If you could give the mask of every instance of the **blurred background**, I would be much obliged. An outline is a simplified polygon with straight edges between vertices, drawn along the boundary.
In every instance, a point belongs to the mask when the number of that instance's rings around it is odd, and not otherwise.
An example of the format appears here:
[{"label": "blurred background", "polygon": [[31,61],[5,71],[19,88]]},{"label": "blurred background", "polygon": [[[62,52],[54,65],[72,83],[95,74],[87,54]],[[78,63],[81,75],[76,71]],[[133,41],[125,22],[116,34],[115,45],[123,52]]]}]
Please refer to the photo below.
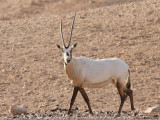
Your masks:
[{"label": "blurred background", "polygon": [[0,21],[13,19],[22,18],[26,18],[36,16],[46,16],[52,14],[58,15],[59,14],[63,14],[67,13],[71,11],[77,11],[91,9],[107,6],[111,5],[116,4],[127,2],[139,1],[141,0],[0,0]]}]

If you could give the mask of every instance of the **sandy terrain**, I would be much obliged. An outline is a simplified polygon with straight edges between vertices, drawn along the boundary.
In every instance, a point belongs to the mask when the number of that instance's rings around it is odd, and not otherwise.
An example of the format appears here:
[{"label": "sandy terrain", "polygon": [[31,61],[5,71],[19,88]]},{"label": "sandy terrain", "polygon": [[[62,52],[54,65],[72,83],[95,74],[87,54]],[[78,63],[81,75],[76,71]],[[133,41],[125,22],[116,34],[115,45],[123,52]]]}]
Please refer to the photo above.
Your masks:
[{"label": "sandy terrain", "polygon": [[67,13],[75,11],[79,11],[98,8],[99,7],[110,6],[116,4],[133,2],[139,1],[141,0],[1,0],[0,3],[0,20],[7,20],[20,18],[24,18],[40,16],[49,16],[54,14],[55,15],[64,15]]},{"label": "sandy terrain", "polygon": [[[56,108],[68,109],[73,89],[70,84],[70,82],[66,76],[63,67],[63,59],[60,51],[56,47],[56,43],[61,44],[59,24],[61,15],[63,15],[63,25],[64,37],[67,42],[74,12],[77,11],[77,13],[72,40],[72,44],[78,41],[78,45],[73,54],[75,56],[83,56],[96,59],[112,57],[118,57],[126,62],[130,67],[131,71],[132,89],[134,92],[134,100],[136,109],[142,112],[149,107],[159,105],[158,98],[160,95],[160,27],[160,0],[149,0],[130,3],[129,1],[120,5],[118,1],[115,0],[115,4],[110,1],[100,0],[99,2],[91,0],[87,1],[83,0],[77,5],[78,0],[65,0],[58,2],[58,0],[53,1],[49,0],[43,1],[45,0],[30,0],[26,3],[19,0],[8,0],[7,4],[5,0],[1,0],[0,3],[0,25],[0,103],[0,116],[9,116],[8,110],[10,105],[19,105],[28,108],[29,113],[46,113]],[[91,89],[85,88],[90,100],[93,111],[112,111],[116,112],[118,110],[120,99],[116,89],[113,85],[109,85],[100,89]],[[80,94],[79,93],[72,109],[78,108],[75,114],[87,110],[87,106]],[[123,111],[130,111],[129,99],[124,103]]]}]

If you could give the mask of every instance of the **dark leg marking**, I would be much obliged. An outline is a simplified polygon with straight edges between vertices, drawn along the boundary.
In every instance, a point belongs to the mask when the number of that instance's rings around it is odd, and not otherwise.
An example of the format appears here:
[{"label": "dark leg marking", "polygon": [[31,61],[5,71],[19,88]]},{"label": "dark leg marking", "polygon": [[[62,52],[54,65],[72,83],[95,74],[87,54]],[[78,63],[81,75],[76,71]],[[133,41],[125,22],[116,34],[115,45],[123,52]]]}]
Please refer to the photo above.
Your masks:
[{"label": "dark leg marking", "polygon": [[88,107],[90,114],[93,114],[90,104],[89,99],[84,89],[85,88],[79,88],[79,90],[83,97],[88,106]]},{"label": "dark leg marking", "polygon": [[70,109],[69,107],[68,114],[72,113],[71,112],[71,110],[73,105],[78,92],[79,88],[80,87],[74,87],[73,95],[72,96],[70,104]]},{"label": "dark leg marking", "polygon": [[125,89],[125,93],[129,96],[131,105],[131,109],[132,111],[136,109],[134,108],[133,95],[133,91],[130,89]]},{"label": "dark leg marking", "polygon": [[125,95],[123,86],[118,82],[117,82],[116,86],[118,90],[120,96],[121,102],[119,107],[118,114],[120,116],[122,108],[126,98],[128,97]]},{"label": "dark leg marking", "polygon": [[119,116],[121,113],[121,112],[125,99],[126,98],[120,95],[121,99],[121,103],[118,111]]}]

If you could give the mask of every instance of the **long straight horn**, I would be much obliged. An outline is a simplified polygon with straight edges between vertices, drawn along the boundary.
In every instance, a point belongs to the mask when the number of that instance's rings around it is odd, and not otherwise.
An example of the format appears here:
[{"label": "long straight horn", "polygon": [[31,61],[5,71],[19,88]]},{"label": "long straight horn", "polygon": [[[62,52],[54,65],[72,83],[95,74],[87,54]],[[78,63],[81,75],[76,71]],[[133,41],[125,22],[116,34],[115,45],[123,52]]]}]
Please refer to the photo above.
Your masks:
[{"label": "long straight horn", "polygon": [[61,32],[61,37],[64,47],[66,47],[65,44],[63,37],[62,26],[62,16],[61,18],[61,22],[60,26]]},{"label": "long straight horn", "polygon": [[72,28],[71,29],[69,42],[68,47],[70,46],[71,39],[72,35],[72,31],[73,31],[74,24],[76,13],[75,14],[75,15],[73,19]]}]

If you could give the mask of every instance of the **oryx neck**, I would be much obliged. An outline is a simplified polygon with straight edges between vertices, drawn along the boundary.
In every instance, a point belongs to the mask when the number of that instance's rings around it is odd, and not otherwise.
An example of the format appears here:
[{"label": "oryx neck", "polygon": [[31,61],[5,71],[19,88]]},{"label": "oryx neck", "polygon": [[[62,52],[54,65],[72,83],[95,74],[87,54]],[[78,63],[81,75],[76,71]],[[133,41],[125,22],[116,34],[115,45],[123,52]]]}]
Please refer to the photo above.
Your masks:
[{"label": "oryx neck", "polygon": [[74,69],[74,61],[75,59],[73,57],[69,63],[66,64],[68,65],[64,65],[65,70],[68,77],[68,78],[72,79],[72,77]]},{"label": "oryx neck", "polygon": [[75,61],[75,57],[74,59],[73,56],[69,63],[65,63],[64,61],[64,67],[68,67],[72,66],[74,61]]}]

